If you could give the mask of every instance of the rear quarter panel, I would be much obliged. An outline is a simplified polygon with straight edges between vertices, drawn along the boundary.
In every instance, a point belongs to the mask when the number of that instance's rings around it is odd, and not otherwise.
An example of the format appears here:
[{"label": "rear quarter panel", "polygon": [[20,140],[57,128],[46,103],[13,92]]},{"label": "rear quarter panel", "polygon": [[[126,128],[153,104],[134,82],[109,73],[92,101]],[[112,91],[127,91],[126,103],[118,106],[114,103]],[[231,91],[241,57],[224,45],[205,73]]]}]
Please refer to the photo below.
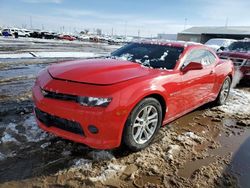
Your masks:
[{"label": "rear quarter panel", "polygon": [[224,81],[227,76],[230,76],[232,80],[233,79],[234,73],[234,67],[232,61],[228,60],[223,60],[219,59],[215,66],[215,71],[216,77],[214,86],[213,91],[215,94],[215,98],[216,98]]}]

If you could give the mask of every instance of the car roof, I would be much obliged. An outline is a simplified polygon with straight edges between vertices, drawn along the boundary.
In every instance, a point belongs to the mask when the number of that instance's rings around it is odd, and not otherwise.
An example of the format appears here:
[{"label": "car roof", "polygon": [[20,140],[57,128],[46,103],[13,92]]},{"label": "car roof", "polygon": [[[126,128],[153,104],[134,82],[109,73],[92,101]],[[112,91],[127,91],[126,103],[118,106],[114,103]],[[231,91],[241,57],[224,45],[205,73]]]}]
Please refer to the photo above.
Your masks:
[{"label": "car roof", "polygon": [[[250,42],[250,38],[244,38],[246,39],[238,40],[240,42]],[[237,42],[237,41],[236,40],[236,42]]]},{"label": "car roof", "polygon": [[150,41],[144,40],[142,41],[135,41],[134,43],[148,44],[163,45],[168,46],[181,47],[185,48],[189,46],[204,46],[200,43],[193,42],[181,41],[160,41],[162,40],[156,41]]}]

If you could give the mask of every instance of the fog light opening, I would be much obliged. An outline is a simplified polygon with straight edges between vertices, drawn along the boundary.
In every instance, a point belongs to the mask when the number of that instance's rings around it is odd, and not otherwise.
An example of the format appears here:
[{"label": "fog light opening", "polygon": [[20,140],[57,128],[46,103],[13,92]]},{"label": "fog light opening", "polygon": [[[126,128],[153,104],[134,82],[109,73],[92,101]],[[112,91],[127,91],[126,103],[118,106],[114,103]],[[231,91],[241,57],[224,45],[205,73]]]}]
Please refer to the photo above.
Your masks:
[{"label": "fog light opening", "polygon": [[99,132],[98,128],[93,125],[89,125],[88,128],[89,131],[93,134],[97,134]]}]

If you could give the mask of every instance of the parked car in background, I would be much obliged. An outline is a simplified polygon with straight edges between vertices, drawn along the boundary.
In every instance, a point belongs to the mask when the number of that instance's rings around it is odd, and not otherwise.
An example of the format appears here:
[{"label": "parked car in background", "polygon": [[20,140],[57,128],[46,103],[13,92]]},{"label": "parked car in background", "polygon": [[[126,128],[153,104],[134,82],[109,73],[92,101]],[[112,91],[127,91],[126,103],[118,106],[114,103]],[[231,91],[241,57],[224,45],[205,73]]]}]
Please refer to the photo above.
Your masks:
[{"label": "parked car in background", "polygon": [[221,59],[227,59],[232,60],[236,69],[238,69],[241,71],[243,76],[242,79],[250,81],[250,39],[243,39],[245,40],[240,40],[233,43],[229,46],[223,52],[219,52],[218,54]]},{"label": "parked car in background", "polygon": [[17,29],[14,28],[10,29],[12,28],[7,28],[2,30],[2,35],[5,36],[14,36],[14,33],[17,32]]},{"label": "parked car in background", "polygon": [[59,35],[58,38],[59,39],[71,41],[76,40],[76,38],[70,35]]},{"label": "parked car in background", "polygon": [[203,45],[178,42],[153,43],[151,42],[131,43],[113,52],[110,57],[99,59],[78,60],[55,64],[50,66],[39,74],[32,89],[35,108],[35,113],[38,125],[44,130],[73,141],[85,144],[91,147],[101,149],[109,149],[118,147],[123,143],[130,149],[136,151],[147,147],[152,141],[161,126],[185,114],[206,103],[213,101],[219,105],[224,104],[227,100],[234,71],[233,62],[219,59],[213,50]]},{"label": "parked car in background", "polygon": [[20,37],[29,37],[30,35],[31,34],[27,32],[23,29],[13,28],[6,28],[8,29],[3,29],[2,32],[3,36],[14,36],[15,34],[19,36]]},{"label": "parked car in background", "polygon": [[226,48],[232,43],[236,41],[237,40],[232,39],[216,38],[211,38],[213,39],[209,39],[205,44],[206,46],[210,47],[216,51],[222,50]]},{"label": "parked car in background", "polygon": [[38,30],[34,30],[34,31],[30,33],[30,36],[33,38],[49,39],[56,39],[58,38],[58,34],[54,32],[42,31]]},{"label": "parked car in background", "polygon": [[18,32],[18,36],[23,37],[30,37],[30,31],[22,29],[18,29],[17,32]]}]

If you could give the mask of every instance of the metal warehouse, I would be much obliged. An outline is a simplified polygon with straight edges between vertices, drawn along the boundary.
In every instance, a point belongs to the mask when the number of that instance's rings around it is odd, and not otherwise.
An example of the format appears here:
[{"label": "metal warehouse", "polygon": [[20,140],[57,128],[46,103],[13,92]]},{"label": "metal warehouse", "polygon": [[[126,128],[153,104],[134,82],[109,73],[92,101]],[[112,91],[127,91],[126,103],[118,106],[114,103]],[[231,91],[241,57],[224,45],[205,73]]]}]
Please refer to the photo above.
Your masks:
[{"label": "metal warehouse", "polygon": [[192,27],[183,31],[179,33],[178,34],[177,39],[179,40],[186,41],[190,41],[204,43],[210,39],[213,38],[224,38],[237,39],[237,40],[246,38],[250,38],[250,26],[240,26],[214,27],[210,26],[212,27]]}]

